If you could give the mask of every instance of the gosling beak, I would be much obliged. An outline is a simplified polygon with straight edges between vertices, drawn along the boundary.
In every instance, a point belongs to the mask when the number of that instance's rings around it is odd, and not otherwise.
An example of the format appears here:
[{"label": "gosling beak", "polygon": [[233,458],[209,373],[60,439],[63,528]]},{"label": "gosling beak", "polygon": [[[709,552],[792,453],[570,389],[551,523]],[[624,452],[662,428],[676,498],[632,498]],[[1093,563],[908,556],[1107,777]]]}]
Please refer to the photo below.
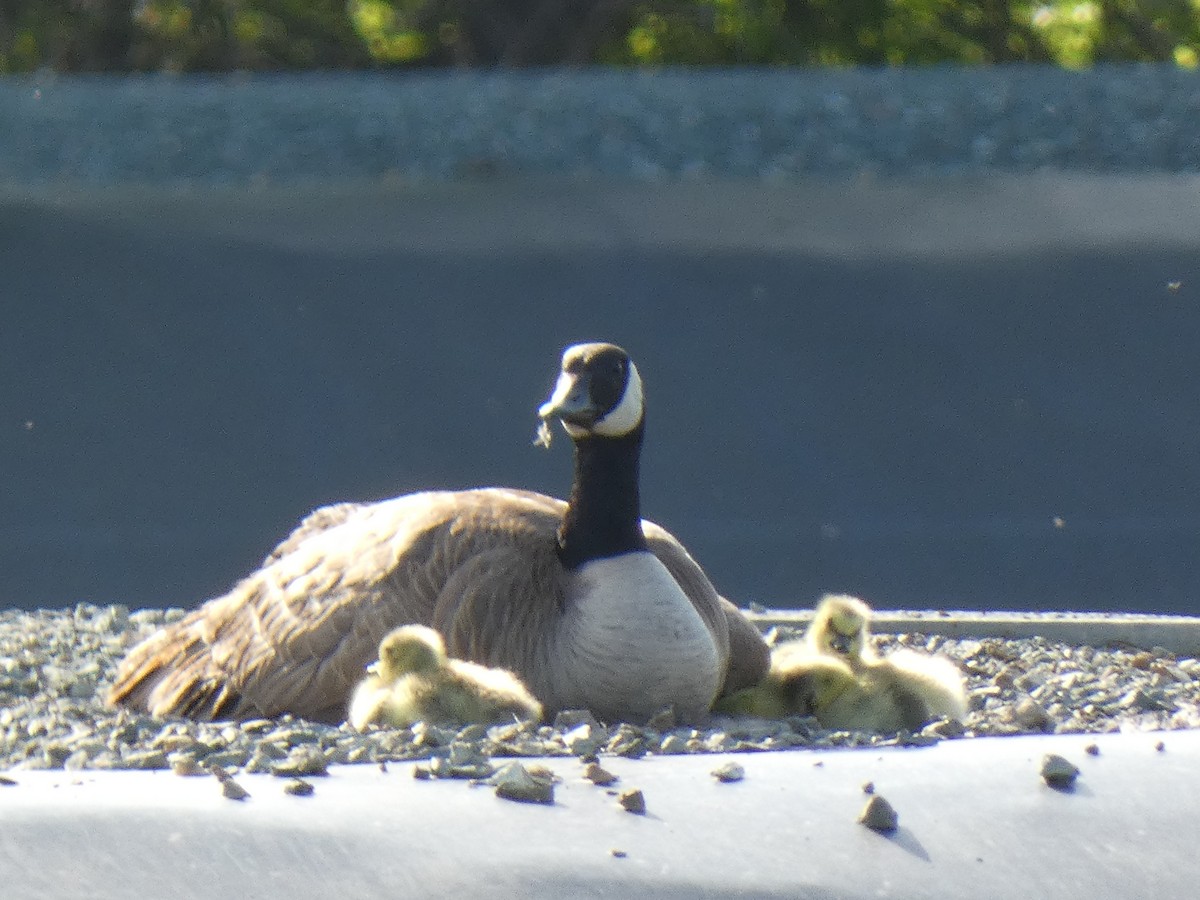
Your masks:
[{"label": "gosling beak", "polygon": [[830,636],[829,640],[830,648],[837,653],[841,655],[848,655],[852,649],[853,643],[853,636],[834,631]]}]

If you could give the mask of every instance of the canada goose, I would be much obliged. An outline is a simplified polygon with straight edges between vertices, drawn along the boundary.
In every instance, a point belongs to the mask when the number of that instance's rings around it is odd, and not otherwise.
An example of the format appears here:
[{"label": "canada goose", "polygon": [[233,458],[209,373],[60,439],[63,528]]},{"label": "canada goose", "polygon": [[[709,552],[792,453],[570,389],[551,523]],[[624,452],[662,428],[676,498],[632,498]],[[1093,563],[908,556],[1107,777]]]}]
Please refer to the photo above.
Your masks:
[{"label": "canada goose", "polygon": [[904,727],[913,729],[932,719],[943,717],[961,720],[966,716],[966,700],[962,674],[950,660],[901,649],[882,657],[873,649],[870,639],[870,607],[860,599],[846,595],[826,595],[819,604],[804,641],[810,653],[831,655],[845,661],[864,689],[889,693],[896,698],[898,706],[907,711]]},{"label": "canada goose", "polygon": [[640,517],[638,468],[644,425],[642,377],[624,350],[612,344],[590,343],[567,347],[553,394],[539,409],[542,443],[549,443],[548,421],[558,419],[574,443],[574,477],[569,502],[526,491],[499,488],[410,494],[377,503],[332,505],[311,513],[245,580],[132,649],[119,668],[108,700],[159,716],[180,715],[204,720],[271,716],[287,712],[316,721],[342,722],[352,690],[385,634],[404,624],[427,624],[442,633],[450,656],[515,672],[550,713],[567,708],[586,708],[605,721],[644,720],[671,704],[682,719],[703,717],[717,696],[758,682],[769,666],[769,653],[756,628],[713,588],[704,572],[672,534]]},{"label": "canada goose", "polygon": [[437,631],[422,625],[409,625],[393,630],[380,643],[378,661],[355,690],[350,706],[349,721],[357,730],[372,722],[402,727],[420,721],[436,723],[486,723],[517,719],[541,719],[542,707],[511,672],[448,658],[442,637]]}]

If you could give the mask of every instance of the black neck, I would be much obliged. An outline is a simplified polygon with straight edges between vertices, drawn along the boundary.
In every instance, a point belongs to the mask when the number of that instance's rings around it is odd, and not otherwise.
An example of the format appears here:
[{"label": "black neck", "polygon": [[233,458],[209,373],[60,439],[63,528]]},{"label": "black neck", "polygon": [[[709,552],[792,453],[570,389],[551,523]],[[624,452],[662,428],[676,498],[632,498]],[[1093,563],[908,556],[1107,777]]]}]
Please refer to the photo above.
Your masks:
[{"label": "black neck", "polygon": [[559,556],[566,569],[574,569],[590,561],[648,548],[641,527],[639,488],[639,461],[644,425],[640,423],[635,430],[620,438],[586,437],[575,441],[574,462],[574,480],[568,506],[558,533]]}]

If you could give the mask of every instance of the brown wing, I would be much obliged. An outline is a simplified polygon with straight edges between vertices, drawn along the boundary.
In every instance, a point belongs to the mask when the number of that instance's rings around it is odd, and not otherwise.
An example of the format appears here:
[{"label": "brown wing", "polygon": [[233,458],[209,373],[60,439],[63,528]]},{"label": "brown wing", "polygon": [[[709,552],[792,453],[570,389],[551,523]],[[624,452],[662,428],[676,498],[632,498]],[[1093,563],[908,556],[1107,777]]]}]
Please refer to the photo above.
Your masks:
[{"label": "brown wing", "polygon": [[726,696],[744,688],[752,687],[760,683],[770,669],[770,649],[764,640],[758,627],[752,623],[736,605],[722,596],[721,602],[728,626],[730,649],[729,662],[721,696]]},{"label": "brown wing", "polygon": [[305,541],[315,534],[346,522],[350,517],[363,508],[365,504],[344,502],[318,508],[303,518],[288,536],[270,552],[263,562],[264,566],[294,551]]},{"label": "brown wing", "polygon": [[[451,605],[453,585],[468,580],[465,574],[497,542],[552,555],[561,502],[533,493],[493,490],[415,494],[376,504],[333,507],[337,514],[314,513],[255,571],[226,595],[209,602],[134,648],[120,666],[108,700],[158,715],[184,715],[199,719],[244,718],[289,712],[319,721],[342,722],[348,697],[386,632],[405,623],[433,624],[441,606]],[[496,651],[479,638],[471,658],[485,663]],[[504,631],[489,635],[494,643],[505,640]]]}]

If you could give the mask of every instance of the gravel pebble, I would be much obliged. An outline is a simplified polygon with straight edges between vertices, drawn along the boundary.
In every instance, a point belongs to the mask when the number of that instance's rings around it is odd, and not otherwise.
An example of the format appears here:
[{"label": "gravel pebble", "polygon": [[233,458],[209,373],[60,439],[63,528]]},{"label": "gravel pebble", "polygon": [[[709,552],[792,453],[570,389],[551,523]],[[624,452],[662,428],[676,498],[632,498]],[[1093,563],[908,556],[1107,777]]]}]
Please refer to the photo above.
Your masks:
[{"label": "gravel pebble", "polygon": [[711,773],[719,782],[726,783],[741,781],[745,776],[745,771],[743,766],[733,761],[729,761],[715,769]]},{"label": "gravel pebble", "polygon": [[231,778],[225,778],[221,780],[222,792],[226,798],[237,801],[243,801],[251,797],[250,793],[243,787]]},{"label": "gravel pebble", "polygon": [[1047,754],[1043,759],[1040,774],[1047,784],[1055,789],[1067,791],[1073,788],[1080,771],[1076,766],[1058,754]]},{"label": "gravel pebble", "polygon": [[587,764],[584,771],[583,777],[597,786],[607,786],[612,784],[619,780],[617,776],[605,769],[595,762]]},{"label": "gravel pebble", "polygon": [[871,829],[883,833],[892,833],[898,826],[898,814],[889,802],[880,795],[876,794],[871,796],[858,818],[858,822]]},{"label": "gravel pebble", "polygon": [[646,812],[646,805],[643,792],[638,788],[624,790],[618,794],[618,804],[626,811],[638,815],[644,815]]},{"label": "gravel pebble", "polygon": [[495,785],[495,793],[499,797],[520,802],[554,804],[554,777],[544,770],[539,771],[525,766],[519,762],[511,762],[496,772],[490,782]]},{"label": "gravel pebble", "polygon": [[[217,767],[292,776],[316,774],[337,763],[379,764],[405,760],[422,761],[426,776],[484,778],[506,757],[638,756],[875,746],[912,746],[944,739],[1051,732],[1087,734],[1200,728],[1200,662],[1161,650],[1069,646],[1037,638],[1022,640],[961,640],[917,634],[876,638],[882,653],[899,646],[947,655],[961,667],[967,679],[971,710],[960,728],[948,722],[933,723],[917,735],[886,735],[823,731],[814,719],[797,717],[776,721],[719,717],[700,727],[679,726],[670,715],[655,717],[657,727],[599,723],[587,711],[561,713],[552,725],[514,724],[452,728],[418,725],[397,729],[371,727],[362,733],[285,716],[231,724],[158,719],[102,704],[117,664],[131,646],[183,612],[81,604],[68,610],[0,611],[0,769],[169,769],[181,773]],[[780,625],[773,629],[778,640],[796,638],[800,630]]]}]

